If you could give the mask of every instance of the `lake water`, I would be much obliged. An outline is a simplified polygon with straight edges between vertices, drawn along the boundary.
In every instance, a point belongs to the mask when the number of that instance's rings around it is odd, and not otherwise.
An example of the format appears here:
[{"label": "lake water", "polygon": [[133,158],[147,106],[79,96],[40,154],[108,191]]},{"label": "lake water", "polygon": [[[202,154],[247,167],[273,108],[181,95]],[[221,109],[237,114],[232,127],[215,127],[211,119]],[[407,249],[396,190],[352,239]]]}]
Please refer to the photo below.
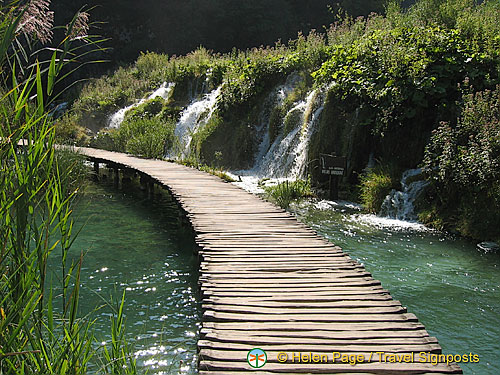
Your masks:
[{"label": "lake water", "polygon": [[[96,313],[96,334],[102,342],[109,342],[109,322],[110,308],[105,305],[112,295],[117,300],[126,289],[126,302],[127,336],[143,373],[147,370],[149,374],[196,374],[196,346],[201,319],[200,299],[197,294],[198,264],[193,235],[188,227],[181,225],[177,205],[166,195],[150,200],[139,189],[131,189],[126,193],[106,184],[91,184],[81,198],[75,213],[78,224],[87,223],[72,247],[75,255],[82,251],[86,252],[82,272],[82,312],[92,311],[97,306],[105,306]],[[479,354],[480,363],[461,364],[465,374],[500,374],[500,254],[484,252],[470,242],[442,233],[431,231],[421,225],[389,220],[363,214],[355,205],[323,201],[302,203],[291,207],[299,218],[364,265],[385,288],[425,325],[430,335],[437,337],[445,354]]]},{"label": "lake water", "polygon": [[483,252],[472,243],[443,233],[430,231],[421,225],[385,219],[363,214],[353,205],[323,201],[298,204],[293,209],[298,217],[332,242],[340,246],[352,257],[365,265],[366,269],[390,291],[393,298],[398,300],[423,323],[431,336],[437,337],[445,354],[479,354],[480,363],[460,364],[465,374],[500,374],[500,254]]},{"label": "lake water", "polygon": [[83,313],[91,311],[98,306],[105,306],[93,315],[97,320],[94,329],[99,342],[110,342],[110,307],[105,305],[112,297],[119,300],[124,289],[126,290],[125,312],[126,316],[126,336],[133,347],[140,373],[157,374],[196,374],[198,332],[201,320],[201,311],[197,288],[198,264],[193,235],[189,228],[181,225],[177,205],[165,195],[149,201],[139,189],[132,189],[125,193],[107,185],[91,183],[80,198],[74,214],[78,225],[86,223],[72,248],[73,255],[85,251],[82,273],[82,288],[80,305]]}]

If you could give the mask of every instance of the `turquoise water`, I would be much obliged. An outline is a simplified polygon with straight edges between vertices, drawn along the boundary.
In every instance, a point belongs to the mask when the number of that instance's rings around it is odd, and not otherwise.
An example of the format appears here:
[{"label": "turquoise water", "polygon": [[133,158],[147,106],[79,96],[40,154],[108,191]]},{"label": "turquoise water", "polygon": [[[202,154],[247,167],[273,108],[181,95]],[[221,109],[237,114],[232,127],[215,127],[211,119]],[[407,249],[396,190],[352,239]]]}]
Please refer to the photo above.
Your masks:
[{"label": "turquoise water", "polygon": [[83,313],[89,312],[99,306],[105,306],[92,315],[96,318],[95,333],[100,343],[110,342],[110,307],[105,305],[111,298],[120,299],[122,292],[126,290],[125,312],[126,318],[126,338],[133,347],[140,373],[157,374],[195,374],[198,333],[201,319],[199,298],[197,294],[198,265],[193,236],[188,228],[180,224],[178,207],[166,196],[149,201],[141,191],[132,189],[126,194],[110,186],[90,184],[79,201],[74,214],[78,225],[86,223],[72,248],[73,255],[85,252],[82,271],[82,296],[80,304]]},{"label": "turquoise water", "polygon": [[465,374],[500,374],[500,254],[486,253],[471,243],[445,234],[427,230],[422,226],[407,224],[403,222],[380,219],[372,215],[364,215],[355,209],[326,202],[316,203],[302,203],[294,209],[299,218],[334,243],[340,246],[352,257],[363,263],[369,272],[398,300],[423,323],[431,336],[437,337],[445,354],[479,354],[480,363],[460,364]]},{"label": "turquoise water", "polygon": [[[201,318],[200,302],[197,294],[198,264],[192,232],[180,224],[178,209],[172,200],[164,196],[149,201],[142,192],[133,189],[125,193],[110,186],[91,184],[82,197],[75,212],[78,224],[87,223],[73,246],[74,255],[85,252],[84,265],[82,272],[82,295],[81,306],[84,313],[104,305],[95,315],[98,340],[109,343],[109,322],[110,308],[105,306],[111,295],[117,300],[126,289],[126,302],[127,336],[140,367],[140,373],[159,374],[196,374],[196,345]],[[380,219],[374,216],[361,214],[356,208],[325,202],[319,203],[309,202],[293,207],[299,218],[362,263],[411,313],[415,313],[431,335],[437,337],[446,354],[478,354],[481,362],[472,364],[461,364],[465,374],[500,374],[500,254],[486,253],[471,243],[446,234],[430,231],[421,226]]]}]

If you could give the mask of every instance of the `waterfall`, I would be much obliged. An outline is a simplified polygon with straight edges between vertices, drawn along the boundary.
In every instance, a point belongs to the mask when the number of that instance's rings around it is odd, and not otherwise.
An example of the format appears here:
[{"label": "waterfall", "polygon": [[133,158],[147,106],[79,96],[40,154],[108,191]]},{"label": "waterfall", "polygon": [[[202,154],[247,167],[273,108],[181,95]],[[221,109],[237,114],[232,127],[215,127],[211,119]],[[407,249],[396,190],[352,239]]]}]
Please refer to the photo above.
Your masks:
[{"label": "waterfall", "polygon": [[127,111],[140,105],[149,100],[159,97],[163,98],[165,101],[169,96],[174,86],[174,83],[170,83],[164,82],[161,86],[146,98],[144,98],[126,107],[122,108],[110,116],[108,124],[108,128],[119,128],[124,119],[125,115]]},{"label": "waterfall", "polygon": [[[276,87],[268,96],[264,102],[263,106],[258,118],[258,123],[256,127],[256,138],[259,142],[259,146],[255,158],[257,162],[256,165],[265,157],[269,150],[270,144],[269,126],[271,118],[272,109],[282,105],[285,100],[291,93],[300,80],[300,76],[293,72],[287,79],[285,83]],[[253,171],[257,168],[255,165],[252,171]]]},{"label": "waterfall", "polygon": [[416,220],[417,218],[414,212],[414,207],[413,203],[423,190],[430,182],[423,180],[419,180],[408,183],[408,179],[415,176],[421,175],[421,169],[411,169],[404,172],[402,176],[401,183],[402,190],[392,190],[385,198],[381,207],[380,215],[400,220]]},{"label": "waterfall", "polygon": [[[195,100],[182,111],[180,118],[176,125],[175,134],[179,142],[179,151],[182,157],[187,157],[190,152],[190,145],[193,134],[197,132],[201,127],[207,123],[213,114],[217,107],[217,100],[221,90],[221,85],[218,88],[203,96],[201,99]],[[179,155],[169,155],[169,157],[174,157]]]},{"label": "waterfall", "polygon": [[[316,124],[323,109],[324,96],[322,91],[315,89],[309,93],[305,100],[295,103],[282,120],[282,128],[286,128],[285,124],[292,122],[295,126],[286,134],[282,131],[271,145],[269,145],[269,126],[266,127],[264,136],[259,148],[254,167],[250,170],[246,171],[239,171],[240,174],[257,176],[261,177],[288,178],[296,179],[303,176],[306,168],[307,158],[307,149]],[[283,86],[279,86],[278,94],[283,92],[282,97],[278,96],[278,104],[282,103],[288,93],[281,91]]]}]

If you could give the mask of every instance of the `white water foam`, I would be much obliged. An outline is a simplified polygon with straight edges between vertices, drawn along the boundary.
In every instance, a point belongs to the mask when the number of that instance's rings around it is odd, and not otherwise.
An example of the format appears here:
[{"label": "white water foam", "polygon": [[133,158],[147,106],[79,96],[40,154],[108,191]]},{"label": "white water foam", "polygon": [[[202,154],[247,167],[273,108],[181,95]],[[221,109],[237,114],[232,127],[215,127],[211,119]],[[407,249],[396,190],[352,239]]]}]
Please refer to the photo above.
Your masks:
[{"label": "white water foam", "polygon": [[323,210],[341,210],[346,209],[358,211],[362,211],[362,209],[363,209],[361,205],[353,202],[341,200],[337,201],[322,200],[314,203],[314,205],[316,209]]},{"label": "white water foam", "polygon": [[411,169],[404,172],[402,176],[401,183],[402,191],[392,189],[389,195],[387,195],[382,204],[380,214],[382,216],[386,216],[393,219],[412,221],[416,220],[417,218],[414,212],[414,206],[413,204],[423,190],[430,182],[423,180],[419,180],[407,183],[408,179],[422,174],[421,169]]},{"label": "white water foam", "polygon": [[[342,212],[349,221],[355,222],[357,227],[360,224],[379,229],[386,229],[394,231],[408,231],[429,232],[433,232],[435,231],[420,223],[382,217],[372,214],[368,214],[362,213],[364,207],[354,202],[340,200],[338,201],[321,200],[319,201],[308,201],[300,203],[299,207],[306,208],[311,206],[318,210],[325,211],[335,211]],[[350,225],[346,222],[346,228]]]},{"label": "white water foam", "polygon": [[[270,143],[269,128],[272,110],[276,107],[282,105],[285,100],[293,91],[295,87],[300,80],[300,76],[296,74],[291,74],[283,85],[277,86],[268,96],[265,100],[258,118],[258,123],[256,126],[256,138],[259,142],[258,150],[255,157],[256,164],[265,157],[268,152],[271,145]],[[241,171],[245,175],[253,175],[257,167],[255,165],[253,168],[245,173]]]},{"label": "white water foam", "polygon": [[[290,120],[292,115],[298,119],[295,127],[287,134],[280,134],[270,146],[269,133],[269,116],[261,115],[267,122],[258,126],[257,131],[263,133],[262,138],[253,168],[246,170],[234,172],[243,179],[252,175],[254,178],[291,179],[295,179],[303,177],[306,169],[307,159],[307,150],[310,139],[314,131],[320,115],[323,109],[324,94],[317,89],[310,92],[306,100],[297,102],[288,112],[284,117],[283,122]],[[277,100],[278,104],[283,101],[291,90],[284,88],[287,86],[279,86],[277,92]]]},{"label": "white water foam", "polygon": [[127,111],[140,105],[147,101],[155,98],[160,97],[166,100],[169,96],[174,86],[174,83],[170,83],[164,82],[161,86],[146,98],[144,98],[126,107],[122,108],[109,117],[108,128],[119,128],[125,117]]},{"label": "white water foam", "polygon": [[414,221],[409,221],[391,218],[386,217],[382,217],[372,214],[360,214],[354,216],[355,220],[362,223],[382,229],[401,230],[408,230],[424,232],[433,232],[433,229],[429,228],[422,224]]},{"label": "white water foam", "polygon": [[[175,136],[178,137],[181,157],[185,157],[189,156],[190,150],[190,145],[193,134],[197,132],[201,127],[207,123],[213,114],[217,107],[217,100],[221,90],[221,86],[205,95],[200,99],[194,101],[182,111],[180,118],[175,129]],[[176,157],[176,155],[170,155],[170,157]]]}]

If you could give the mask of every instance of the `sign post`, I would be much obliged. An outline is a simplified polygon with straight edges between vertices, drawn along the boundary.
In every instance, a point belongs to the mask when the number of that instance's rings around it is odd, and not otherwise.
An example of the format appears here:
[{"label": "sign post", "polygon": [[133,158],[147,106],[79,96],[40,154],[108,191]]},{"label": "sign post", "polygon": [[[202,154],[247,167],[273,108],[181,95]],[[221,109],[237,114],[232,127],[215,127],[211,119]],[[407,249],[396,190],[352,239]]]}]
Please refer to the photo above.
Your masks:
[{"label": "sign post", "polygon": [[343,176],[345,172],[346,166],[346,157],[336,156],[325,154],[320,154],[320,161],[322,174],[329,175],[329,200],[338,200],[338,191],[339,177]]}]

